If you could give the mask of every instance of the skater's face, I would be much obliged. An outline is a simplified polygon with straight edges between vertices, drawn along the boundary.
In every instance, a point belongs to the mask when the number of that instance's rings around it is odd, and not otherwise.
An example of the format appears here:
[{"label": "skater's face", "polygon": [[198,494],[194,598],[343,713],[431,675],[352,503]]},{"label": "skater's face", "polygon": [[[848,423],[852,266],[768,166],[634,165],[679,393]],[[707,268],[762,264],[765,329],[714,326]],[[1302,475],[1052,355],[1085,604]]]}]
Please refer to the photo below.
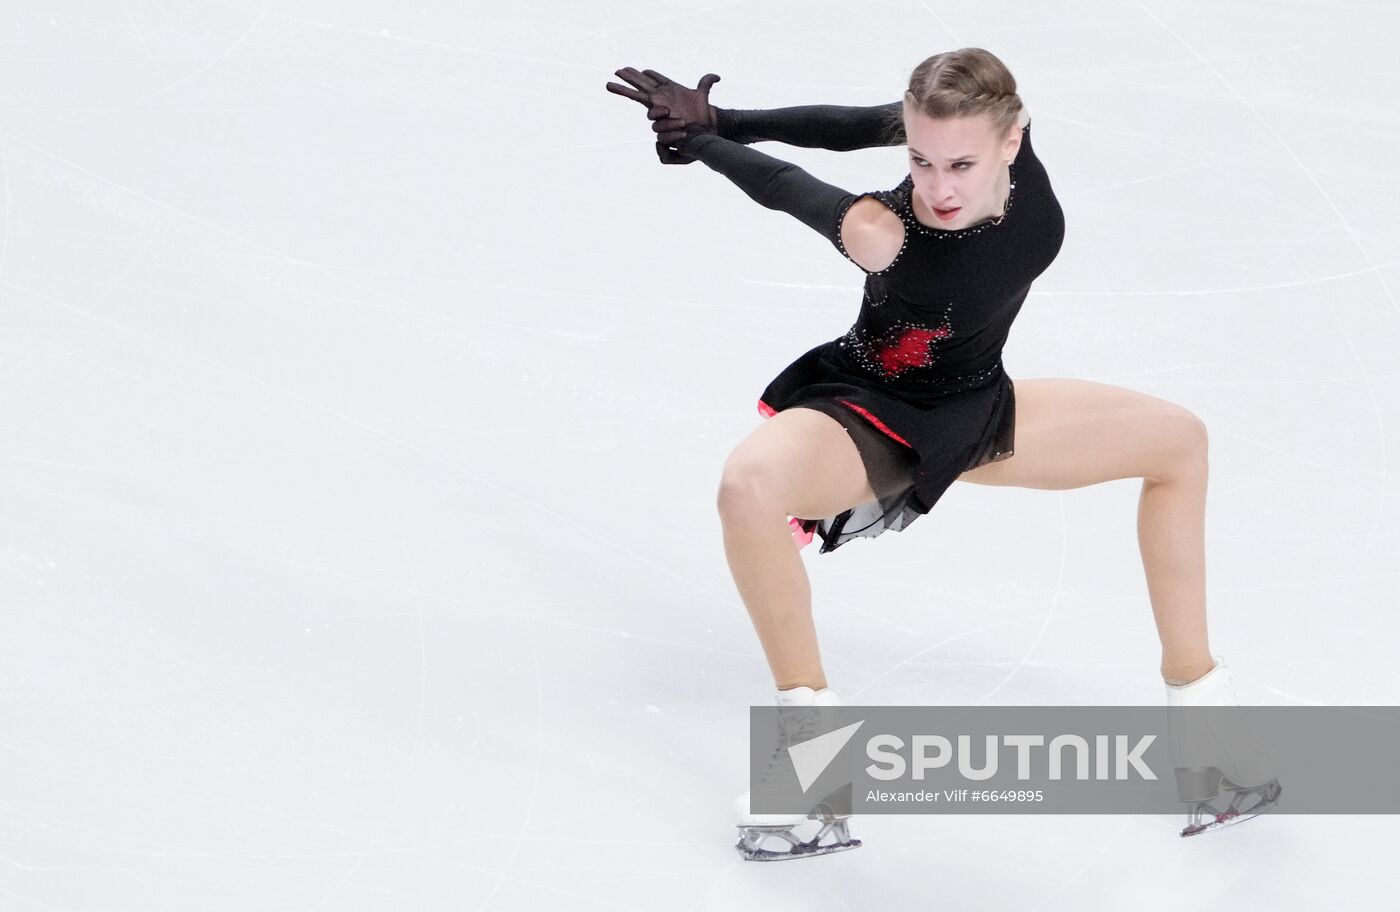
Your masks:
[{"label": "skater's face", "polygon": [[[934,119],[912,109],[906,101],[904,108],[908,158],[920,220],[934,227],[949,230],[967,227],[1002,214],[1009,187],[1008,162],[1014,160],[1021,141],[1020,125],[1013,125],[1007,133],[999,136],[994,131],[989,114],[966,117]],[[936,210],[957,209],[950,215]]]}]

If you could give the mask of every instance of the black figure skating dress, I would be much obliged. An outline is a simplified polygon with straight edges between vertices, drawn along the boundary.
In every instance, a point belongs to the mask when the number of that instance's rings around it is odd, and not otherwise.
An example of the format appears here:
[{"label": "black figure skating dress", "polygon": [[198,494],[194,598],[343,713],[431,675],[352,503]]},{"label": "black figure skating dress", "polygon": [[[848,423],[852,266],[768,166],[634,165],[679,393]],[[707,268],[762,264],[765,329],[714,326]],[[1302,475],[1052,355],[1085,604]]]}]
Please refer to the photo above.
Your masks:
[{"label": "black figure skating dress", "polygon": [[[903,143],[902,127],[893,127],[900,104],[874,107],[808,106],[763,112],[722,111],[721,124],[735,139],[701,133],[678,148],[726,175],[762,205],[788,211],[826,236],[844,256],[839,224],[850,206],[863,196],[874,197],[900,215],[905,231],[904,246],[888,268],[867,273],[859,315],[846,334],[806,351],[772,380],[759,397],[758,410],[766,417],[796,406],[819,409],[844,424],[859,449],[877,499],[831,517],[798,518],[803,531],[820,534],[823,554],[856,537],[873,537],[888,529],[901,530],[930,510],[961,472],[1014,455],[1015,390],[1000,360],[1011,326],[1034,281],[1055,260],[1064,240],[1064,217],[1047,174],[1032,148],[1029,122],[1023,126],[1021,146],[1009,168],[1010,193],[1003,215],[963,229],[945,230],[918,222],[912,207],[912,174],[891,190],[853,194],[817,180],[801,169],[743,145],[784,132],[796,144],[841,149]],[[766,123],[803,124],[803,130],[773,128],[767,136],[748,135],[735,121],[746,114],[752,122],[782,112]]]}]

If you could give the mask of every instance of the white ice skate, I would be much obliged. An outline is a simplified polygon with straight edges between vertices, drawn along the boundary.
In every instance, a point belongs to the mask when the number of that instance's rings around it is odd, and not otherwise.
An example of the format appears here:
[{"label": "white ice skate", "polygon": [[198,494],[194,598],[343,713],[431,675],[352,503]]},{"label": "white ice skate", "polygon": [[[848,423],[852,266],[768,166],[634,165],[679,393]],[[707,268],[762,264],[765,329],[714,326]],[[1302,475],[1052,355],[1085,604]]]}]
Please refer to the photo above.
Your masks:
[{"label": "white ice skate", "polygon": [[[1169,744],[1180,799],[1188,805],[1188,824],[1179,835],[1186,837],[1221,828],[1258,816],[1275,806],[1282,790],[1268,748],[1238,727],[1238,715],[1197,709],[1184,713],[1170,713],[1170,707],[1223,707],[1239,705],[1222,657],[1215,655],[1216,667],[1200,678],[1186,685],[1167,685]],[[1231,795],[1229,805],[1222,810],[1213,803],[1223,790]]]},{"label": "white ice skate", "polygon": [[[833,812],[832,801],[836,794],[814,799],[812,810],[808,813],[772,814],[753,813],[750,808],[750,792],[746,791],[733,802],[739,838],[735,848],[749,861],[772,861],[811,857],[859,847],[862,841],[850,837],[847,823],[851,814]],[[760,779],[765,782],[778,771],[792,772],[792,763],[787,747],[810,739],[832,726],[821,724],[830,720],[830,711],[823,708],[841,706],[840,698],[830,688],[819,691],[803,686],[778,693],[776,703],[782,707],[804,707],[801,711],[782,713],[777,747]],[[796,830],[805,826],[810,821],[815,821],[813,833],[804,838],[797,835]],[[849,793],[837,805],[849,808]],[[763,848],[763,842],[776,841],[777,848]]]}]

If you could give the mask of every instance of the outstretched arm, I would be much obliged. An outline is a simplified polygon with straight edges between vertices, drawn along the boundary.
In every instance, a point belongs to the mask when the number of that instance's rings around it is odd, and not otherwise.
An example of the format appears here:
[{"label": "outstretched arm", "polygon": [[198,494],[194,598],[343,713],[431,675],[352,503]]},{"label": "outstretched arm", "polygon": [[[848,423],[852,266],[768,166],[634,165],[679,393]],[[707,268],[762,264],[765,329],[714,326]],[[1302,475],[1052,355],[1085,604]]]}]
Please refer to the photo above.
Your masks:
[{"label": "outstretched arm", "polygon": [[901,145],[907,141],[902,120],[902,101],[874,106],[806,105],[767,109],[731,109],[715,107],[719,135],[744,144],[765,140],[772,140],[796,146],[843,151],[879,146]]},{"label": "outstretched arm", "polygon": [[697,133],[677,144],[685,155],[702,161],[709,167],[727,177],[755,201],[768,208],[787,212],[825,237],[845,256],[850,259],[841,239],[841,223],[847,211],[859,195],[821,181],[798,166],[712,133]]},{"label": "outstretched arm", "polygon": [[607,82],[607,90],[645,105],[658,141],[658,154],[663,163],[687,163],[694,160],[669,149],[696,127],[706,128],[743,145],[762,140],[780,141],[791,145],[840,151],[905,144],[906,139],[902,118],[902,100],[875,106],[805,105],[769,109],[734,109],[717,107],[708,101],[711,87],[721,79],[717,74],[706,74],[693,90],[654,70],[625,67],[614,73],[630,85]]}]

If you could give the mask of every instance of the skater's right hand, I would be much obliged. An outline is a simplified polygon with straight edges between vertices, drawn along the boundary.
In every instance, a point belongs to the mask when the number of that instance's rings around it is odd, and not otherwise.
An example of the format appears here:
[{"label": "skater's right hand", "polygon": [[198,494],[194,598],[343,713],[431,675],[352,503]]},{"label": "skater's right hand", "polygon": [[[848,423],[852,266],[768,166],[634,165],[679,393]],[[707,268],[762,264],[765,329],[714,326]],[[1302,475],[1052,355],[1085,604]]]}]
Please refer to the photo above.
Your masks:
[{"label": "skater's right hand", "polygon": [[703,76],[694,90],[677,83],[655,70],[638,70],[626,66],[614,73],[630,84],[631,88],[612,82],[605,84],[608,91],[631,99],[646,106],[649,119],[653,121],[652,129],[657,135],[657,153],[662,162],[668,164],[686,164],[695,160],[669,147],[701,132],[717,132],[718,118],[716,108],[708,100],[709,89],[722,77],[712,73]]}]

